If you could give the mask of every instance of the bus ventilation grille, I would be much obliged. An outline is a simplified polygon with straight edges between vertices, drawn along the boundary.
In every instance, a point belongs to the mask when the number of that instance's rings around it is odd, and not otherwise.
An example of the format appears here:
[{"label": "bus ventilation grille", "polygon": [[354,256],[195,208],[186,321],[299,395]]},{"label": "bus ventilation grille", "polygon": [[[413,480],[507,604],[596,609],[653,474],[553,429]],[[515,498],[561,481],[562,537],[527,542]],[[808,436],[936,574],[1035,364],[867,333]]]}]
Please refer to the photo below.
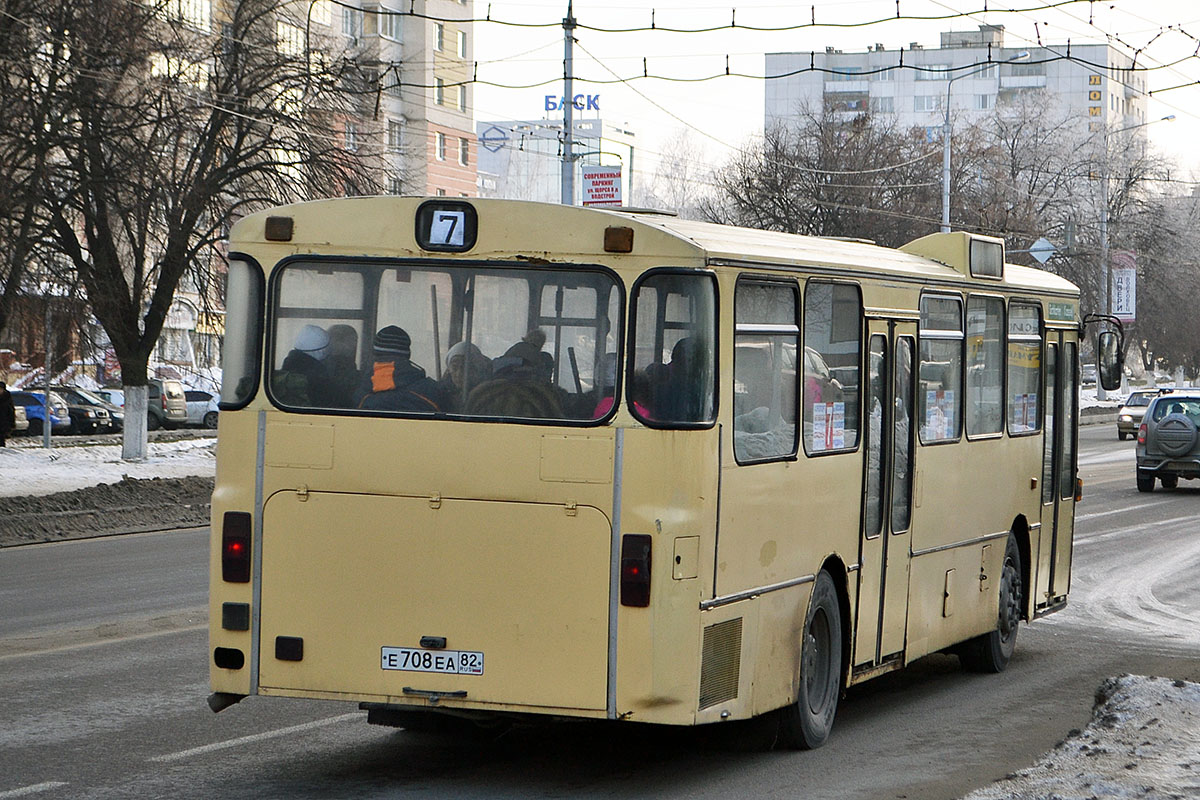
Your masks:
[{"label": "bus ventilation grille", "polygon": [[704,709],[738,697],[742,628],[742,618],[736,618],[704,628],[699,699],[699,709]]}]

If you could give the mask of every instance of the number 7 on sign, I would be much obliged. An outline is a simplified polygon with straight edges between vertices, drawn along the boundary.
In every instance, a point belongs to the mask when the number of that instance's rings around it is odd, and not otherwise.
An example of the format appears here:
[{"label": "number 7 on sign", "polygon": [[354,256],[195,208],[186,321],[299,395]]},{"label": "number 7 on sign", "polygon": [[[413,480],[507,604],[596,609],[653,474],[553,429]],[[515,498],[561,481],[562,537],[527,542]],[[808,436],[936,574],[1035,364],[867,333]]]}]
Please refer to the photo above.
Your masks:
[{"label": "number 7 on sign", "polygon": [[465,214],[461,211],[436,211],[433,215],[430,228],[430,242],[437,245],[460,246],[464,245],[464,228]]}]

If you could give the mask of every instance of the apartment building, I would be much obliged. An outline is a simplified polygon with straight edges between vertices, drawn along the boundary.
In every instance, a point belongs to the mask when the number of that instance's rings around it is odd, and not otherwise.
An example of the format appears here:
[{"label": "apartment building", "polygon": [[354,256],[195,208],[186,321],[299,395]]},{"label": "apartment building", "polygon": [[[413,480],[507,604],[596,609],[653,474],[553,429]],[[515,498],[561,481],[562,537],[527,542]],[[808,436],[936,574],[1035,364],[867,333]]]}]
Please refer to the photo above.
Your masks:
[{"label": "apartment building", "polygon": [[353,0],[335,7],[347,51],[379,87],[377,94],[365,94],[361,119],[347,119],[345,134],[348,148],[357,145],[356,138],[366,132],[382,137],[386,155],[382,185],[389,194],[452,196],[474,196],[476,192],[475,141],[472,116],[473,0],[386,0],[376,3]]},{"label": "apartment building", "polygon": [[905,48],[890,49],[878,43],[861,52],[844,52],[830,48],[823,52],[770,53],[766,57],[766,74],[788,76],[766,82],[764,121],[767,128],[797,120],[807,110],[818,111],[823,108],[848,118],[869,111],[877,117],[893,119],[900,128],[926,128],[931,138],[940,138],[948,97],[950,116],[954,124],[978,121],[1022,93],[1042,92],[1041,106],[1046,114],[1087,120],[1092,130],[1115,130],[1145,123],[1148,96],[1145,75],[1132,69],[1132,60],[1109,45],[1066,44],[1037,47],[1006,43],[1003,25],[980,25],[977,31],[942,32],[939,48],[924,48],[916,42]]}]

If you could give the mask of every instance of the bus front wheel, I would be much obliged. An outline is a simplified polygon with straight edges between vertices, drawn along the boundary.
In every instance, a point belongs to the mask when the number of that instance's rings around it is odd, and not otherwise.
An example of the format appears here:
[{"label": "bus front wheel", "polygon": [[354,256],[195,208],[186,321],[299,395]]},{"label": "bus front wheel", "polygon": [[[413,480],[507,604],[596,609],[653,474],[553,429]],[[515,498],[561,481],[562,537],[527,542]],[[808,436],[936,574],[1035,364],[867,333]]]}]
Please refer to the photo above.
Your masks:
[{"label": "bus front wheel", "polygon": [[1023,592],[1022,587],[1020,553],[1014,536],[1010,533],[1007,540],[1000,581],[998,620],[994,630],[963,643],[959,649],[958,654],[964,667],[973,672],[998,673],[1006,668],[1015,649],[1018,626],[1021,614]]},{"label": "bus front wheel", "polygon": [[795,702],[781,710],[779,744],[790,749],[814,749],[825,743],[832,729],[841,687],[842,622],[836,588],[829,574],[822,570],[816,579],[805,622],[800,659],[798,696]]}]

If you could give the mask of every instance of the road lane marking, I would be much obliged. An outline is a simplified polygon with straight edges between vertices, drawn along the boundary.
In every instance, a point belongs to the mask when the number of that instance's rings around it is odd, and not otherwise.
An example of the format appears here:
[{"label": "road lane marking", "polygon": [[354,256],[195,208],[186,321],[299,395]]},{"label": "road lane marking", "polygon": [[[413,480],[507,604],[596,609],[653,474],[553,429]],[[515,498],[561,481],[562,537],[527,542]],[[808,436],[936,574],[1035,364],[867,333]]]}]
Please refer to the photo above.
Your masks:
[{"label": "road lane marking", "polygon": [[364,720],[362,713],[349,713],[338,716],[224,741],[150,758],[151,763],[168,763],[199,755],[222,750],[238,746],[276,738],[352,720]]},{"label": "road lane marking", "polygon": [[1125,513],[1152,507],[1160,506],[1164,503],[1161,501],[1157,502],[1150,502],[1131,506],[1127,506],[1116,508],[1110,510],[1076,515],[1074,520],[1079,521],[1121,513]]},{"label": "road lane marking", "polygon": [[9,798],[23,797],[39,793],[68,785],[68,782],[55,781],[51,781],[6,791],[0,791],[0,800],[5,800]]},{"label": "road lane marking", "polygon": [[39,649],[21,649],[26,643],[35,642],[39,639],[50,638],[60,639],[66,636],[79,634],[75,631],[55,632],[32,637],[16,638],[8,640],[0,639],[0,662],[18,658],[60,653],[106,645],[132,642],[166,635],[205,630],[209,628],[208,622],[188,626],[100,639],[93,639],[88,641]]}]

